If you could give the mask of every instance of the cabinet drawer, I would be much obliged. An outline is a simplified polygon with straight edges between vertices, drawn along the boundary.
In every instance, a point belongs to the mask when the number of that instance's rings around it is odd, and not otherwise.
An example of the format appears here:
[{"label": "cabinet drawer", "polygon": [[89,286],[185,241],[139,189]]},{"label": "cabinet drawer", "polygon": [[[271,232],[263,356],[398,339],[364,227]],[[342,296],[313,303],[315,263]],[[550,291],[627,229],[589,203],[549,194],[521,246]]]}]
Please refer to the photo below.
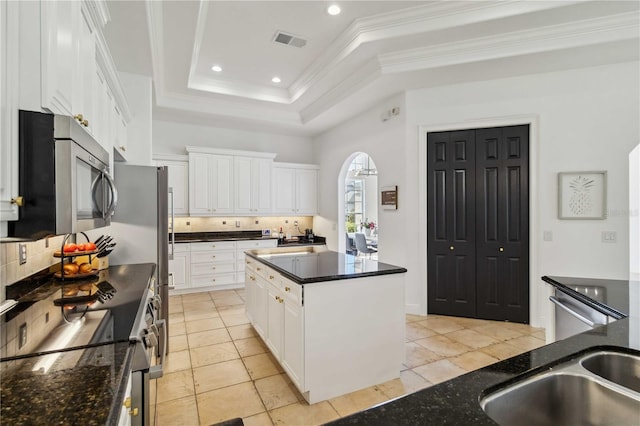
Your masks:
[{"label": "cabinet drawer", "polygon": [[224,273],[230,273],[235,272],[235,263],[219,263],[206,263],[192,264],[190,269],[192,275],[202,275]]},{"label": "cabinet drawer", "polygon": [[302,286],[292,282],[289,280],[283,278],[281,281],[281,287],[284,295],[288,299],[300,305],[302,304]]},{"label": "cabinet drawer", "polygon": [[191,276],[191,286],[196,287],[213,286],[220,285],[235,284],[235,273],[228,273],[224,274],[207,275],[197,276]]},{"label": "cabinet drawer", "polygon": [[228,250],[236,250],[236,242],[232,241],[216,241],[214,242],[207,242],[191,243],[191,252],[197,251]]},{"label": "cabinet drawer", "polygon": [[176,243],[174,247],[174,252],[177,253],[182,253],[189,252],[190,250],[190,243]]},{"label": "cabinet drawer", "polygon": [[[256,274],[257,274],[262,277],[266,280],[270,275],[272,276],[279,275],[274,271],[260,262],[256,262],[256,263],[253,269],[255,270]],[[271,281],[273,280],[269,280],[267,281]]]},{"label": "cabinet drawer", "polygon": [[237,241],[236,244],[238,249],[243,251],[253,249],[266,248],[270,248],[277,247],[277,239],[263,239],[259,240]]},{"label": "cabinet drawer", "polygon": [[258,262],[254,259],[247,256],[243,256],[242,259],[243,259],[244,267],[246,270],[248,268],[255,271],[256,267],[259,262]]},{"label": "cabinet drawer", "polygon": [[196,252],[191,251],[191,263],[225,262],[235,262],[235,252],[233,251],[228,252],[223,251],[219,252],[218,251]]}]

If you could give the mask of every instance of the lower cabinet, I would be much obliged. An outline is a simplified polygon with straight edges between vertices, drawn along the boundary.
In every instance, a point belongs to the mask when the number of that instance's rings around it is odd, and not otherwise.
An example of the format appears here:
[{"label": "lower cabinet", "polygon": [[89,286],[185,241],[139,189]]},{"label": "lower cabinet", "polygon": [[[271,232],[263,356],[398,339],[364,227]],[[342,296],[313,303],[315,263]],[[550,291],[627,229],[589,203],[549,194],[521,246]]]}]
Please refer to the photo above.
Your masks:
[{"label": "lower cabinet", "polygon": [[248,250],[277,247],[277,239],[259,239],[261,240],[226,241],[187,243],[179,243],[175,244],[173,259],[169,261],[169,274],[170,288],[175,292],[192,292],[236,288],[241,287],[247,279],[245,275],[245,267],[244,252]]},{"label": "lower cabinet", "polygon": [[169,260],[168,269],[169,267],[169,284],[171,290],[183,290],[189,288],[190,278],[190,244],[175,244],[173,259]]},{"label": "lower cabinet", "polygon": [[[306,400],[311,404],[391,380],[399,377],[405,358],[404,274],[388,274],[343,280],[325,281],[302,285],[293,282],[263,262],[246,256],[245,268],[246,310],[251,323],[276,359]],[[314,262],[300,259],[302,271]],[[319,260],[305,253],[305,258]],[[269,262],[276,263],[272,257]]]},{"label": "lower cabinet", "polygon": [[245,276],[247,281],[245,285],[247,301],[246,308],[248,316],[256,331],[264,341],[274,356],[281,364],[299,390],[304,393],[304,322],[302,300],[302,287],[288,280],[273,270],[247,257]]}]

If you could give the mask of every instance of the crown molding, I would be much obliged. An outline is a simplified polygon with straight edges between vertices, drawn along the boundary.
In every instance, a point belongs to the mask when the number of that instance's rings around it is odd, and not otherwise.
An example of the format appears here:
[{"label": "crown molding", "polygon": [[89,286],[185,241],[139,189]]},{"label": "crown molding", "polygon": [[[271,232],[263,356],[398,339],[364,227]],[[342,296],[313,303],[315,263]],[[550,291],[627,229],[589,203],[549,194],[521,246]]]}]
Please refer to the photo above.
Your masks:
[{"label": "crown molding", "polygon": [[382,74],[399,73],[478,61],[496,59],[511,56],[550,51],[628,39],[638,38],[640,22],[639,14],[619,14],[610,16],[591,19],[527,30],[517,31],[500,35],[473,39],[459,42],[449,43],[379,55]]},{"label": "crown molding", "polygon": [[302,123],[299,114],[296,112],[276,110],[266,107],[252,106],[222,99],[215,101],[198,96],[163,91],[161,92],[156,91],[156,105],[160,107],[183,110],[201,113],[213,114],[221,117],[240,118],[249,118],[253,121],[289,126],[299,127]]},{"label": "crown molding", "polygon": [[463,2],[438,2],[431,4],[377,15],[355,20],[336,40],[290,87],[291,97],[294,102],[322,78],[329,73],[331,69],[365,43],[383,39],[435,31],[458,26],[475,23],[491,19],[495,19],[561,7],[581,2],[583,0],[560,2],[525,2],[514,0],[494,2],[479,1]]},{"label": "crown molding", "polygon": [[150,48],[152,63],[152,71],[155,91],[157,96],[161,95],[164,91],[165,84],[164,69],[163,16],[163,1],[145,0],[145,5],[147,20],[147,27],[149,32]]},{"label": "crown molding", "polygon": [[307,123],[348,97],[359,91],[381,76],[381,68],[377,58],[373,58],[365,63],[364,65],[353,72],[345,79],[338,84],[334,86],[313,102],[301,110],[300,115],[303,123]]}]

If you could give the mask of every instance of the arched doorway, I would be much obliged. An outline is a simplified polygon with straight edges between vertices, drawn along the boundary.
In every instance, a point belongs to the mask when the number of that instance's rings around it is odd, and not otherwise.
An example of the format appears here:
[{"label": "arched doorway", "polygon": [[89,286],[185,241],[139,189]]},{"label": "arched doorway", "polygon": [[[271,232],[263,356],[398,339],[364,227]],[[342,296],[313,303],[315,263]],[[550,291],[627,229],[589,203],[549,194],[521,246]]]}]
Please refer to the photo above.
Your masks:
[{"label": "arched doorway", "polygon": [[[377,238],[379,225],[378,220],[378,173],[374,162],[367,153],[359,152],[351,155],[344,163],[339,181],[339,193],[341,197],[339,204],[340,232],[340,246],[345,252],[359,256],[364,256],[368,258],[377,259]],[[359,251],[356,247],[356,232],[365,236],[367,249],[361,243]]]}]

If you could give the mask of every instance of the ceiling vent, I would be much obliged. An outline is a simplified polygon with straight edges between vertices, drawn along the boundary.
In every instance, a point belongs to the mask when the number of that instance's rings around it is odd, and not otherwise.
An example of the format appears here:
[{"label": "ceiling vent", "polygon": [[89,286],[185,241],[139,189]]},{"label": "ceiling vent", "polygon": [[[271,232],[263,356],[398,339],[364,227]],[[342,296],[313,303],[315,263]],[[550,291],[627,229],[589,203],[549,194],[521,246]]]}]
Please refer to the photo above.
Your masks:
[{"label": "ceiling vent", "polygon": [[300,37],[285,33],[279,30],[275,35],[273,41],[277,43],[293,46],[299,48],[301,48],[305,46],[308,41]]}]

